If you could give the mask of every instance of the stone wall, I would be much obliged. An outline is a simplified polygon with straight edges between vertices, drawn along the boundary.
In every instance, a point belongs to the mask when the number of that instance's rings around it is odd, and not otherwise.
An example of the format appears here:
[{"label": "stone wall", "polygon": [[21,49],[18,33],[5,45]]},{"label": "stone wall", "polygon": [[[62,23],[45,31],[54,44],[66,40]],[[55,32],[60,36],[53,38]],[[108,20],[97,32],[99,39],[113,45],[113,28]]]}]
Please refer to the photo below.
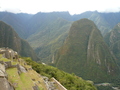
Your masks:
[{"label": "stone wall", "polygon": [[[0,63],[0,90],[14,90],[14,87],[12,86],[11,85],[8,81],[7,78],[8,78],[7,74],[5,70],[5,65]],[[3,63],[3,62],[2,61],[2,63]]]},{"label": "stone wall", "polygon": [[51,79],[57,84],[57,85],[60,90],[67,90],[64,86],[59,83],[61,82],[59,82],[54,78]]},{"label": "stone wall", "polygon": [[18,53],[12,50],[13,49],[5,48],[0,48],[0,54],[2,54],[6,57],[4,58],[13,59],[18,59]]}]

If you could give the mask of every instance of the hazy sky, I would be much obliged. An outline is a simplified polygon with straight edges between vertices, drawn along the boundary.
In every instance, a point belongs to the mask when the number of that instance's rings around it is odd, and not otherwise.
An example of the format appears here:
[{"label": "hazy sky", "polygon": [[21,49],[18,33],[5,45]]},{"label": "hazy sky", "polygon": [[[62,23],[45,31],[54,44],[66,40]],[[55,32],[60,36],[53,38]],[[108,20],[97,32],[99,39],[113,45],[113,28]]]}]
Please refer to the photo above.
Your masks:
[{"label": "hazy sky", "polygon": [[71,15],[72,14],[79,14],[86,11],[94,11],[96,10],[100,12],[115,12],[120,11],[120,0],[0,0],[0,11],[6,11],[15,12],[19,12],[32,13],[34,14],[38,12],[44,12],[61,11],[69,11]]}]

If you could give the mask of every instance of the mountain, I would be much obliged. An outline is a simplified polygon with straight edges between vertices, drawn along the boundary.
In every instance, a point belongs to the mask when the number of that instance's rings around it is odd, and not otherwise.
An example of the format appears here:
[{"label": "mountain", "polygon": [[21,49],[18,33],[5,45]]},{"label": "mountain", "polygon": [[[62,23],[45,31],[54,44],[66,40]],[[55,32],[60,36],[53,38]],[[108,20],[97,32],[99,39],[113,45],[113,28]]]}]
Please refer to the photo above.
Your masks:
[{"label": "mountain", "polygon": [[7,47],[11,48],[19,53],[21,56],[30,57],[34,60],[37,60],[38,59],[35,53],[31,47],[30,46],[28,42],[20,38],[17,33],[13,30],[13,28],[2,21],[0,21],[0,47]]},{"label": "mountain", "polygon": [[116,63],[116,60],[109,50],[109,49],[104,41],[102,36],[100,32],[97,28],[95,24],[91,20],[85,19],[80,19],[82,20],[75,21],[72,25],[70,29],[69,33],[63,45],[59,50],[55,58],[56,62],[55,63],[56,67],[60,69],[70,73],[74,73],[79,76],[85,79],[92,80],[95,82],[104,82],[112,80],[112,78],[116,77],[119,73],[119,69]]},{"label": "mountain", "polygon": [[107,44],[108,45],[110,49],[118,60],[119,64],[120,64],[119,60],[120,56],[120,23],[118,23],[110,32],[105,35],[104,39]]}]

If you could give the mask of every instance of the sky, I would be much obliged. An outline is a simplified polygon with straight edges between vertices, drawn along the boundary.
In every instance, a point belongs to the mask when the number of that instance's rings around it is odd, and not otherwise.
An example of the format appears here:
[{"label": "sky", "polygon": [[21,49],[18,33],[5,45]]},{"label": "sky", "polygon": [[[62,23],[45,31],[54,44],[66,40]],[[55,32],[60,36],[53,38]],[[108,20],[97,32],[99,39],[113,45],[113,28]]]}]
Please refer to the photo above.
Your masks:
[{"label": "sky", "polygon": [[25,13],[34,14],[38,12],[45,12],[62,11],[69,11],[69,13],[73,15],[74,14],[78,14],[82,13],[86,11],[93,11],[97,10],[99,12],[119,12],[120,10],[120,0],[0,0],[0,11],[6,11],[16,13],[22,13],[20,12]]}]

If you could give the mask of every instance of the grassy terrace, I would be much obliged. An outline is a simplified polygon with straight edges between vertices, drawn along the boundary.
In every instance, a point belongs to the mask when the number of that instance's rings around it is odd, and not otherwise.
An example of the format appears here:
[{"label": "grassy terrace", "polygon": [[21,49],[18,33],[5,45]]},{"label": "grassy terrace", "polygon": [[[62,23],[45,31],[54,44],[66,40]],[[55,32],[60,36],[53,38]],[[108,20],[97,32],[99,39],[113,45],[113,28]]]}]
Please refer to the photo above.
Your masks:
[{"label": "grassy terrace", "polygon": [[[18,69],[16,68],[10,68],[6,69],[6,71],[8,75],[8,80],[15,88],[15,90],[31,90],[34,85],[35,87],[35,82],[37,84],[40,90],[47,90],[43,80],[41,76],[35,71],[31,69],[32,70],[29,70],[25,73],[21,73],[19,76],[18,71]],[[21,65],[27,69],[31,68],[31,66],[30,66],[24,63],[27,63],[22,59],[21,58],[19,63],[18,60],[14,60],[16,59],[12,60],[5,58],[4,59],[0,53],[0,61],[5,61],[3,62],[11,61],[12,63],[12,65],[20,64]]]},{"label": "grassy terrace", "polygon": [[31,79],[27,76],[27,73],[23,73],[20,75],[19,76],[17,68],[10,68],[6,70],[6,71],[8,75],[8,79],[14,86],[16,90],[29,90],[33,87],[31,86],[34,86],[34,84]]},{"label": "grassy terrace", "polygon": [[[8,68],[6,71],[8,75],[8,79],[11,84],[15,87],[15,90],[31,90],[33,86],[35,86],[34,82],[35,83],[38,85],[38,86],[40,90],[47,90],[43,80],[41,76],[35,71],[34,70],[30,70],[25,73],[21,73],[19,76],[17,68]],[[12,60],[5,58],[2,57],[2,55],[0,55],[0,61],[5,61],[3,62],[12,61],[12,65],[14,65],[19,64],[23,66],[27,69],[31,68],[31,66],[23,64],[25,63],[25,62],[22,58],[20,62],[17,61],[19,60]]]},{"label": "grassy terrace", "polygon": [[12,83],[15,88],[15,90],[31,90],[32,88],[33,85],[34,87],[34,82],[36,82],[36,83],[40,89],[41,90],[47,90],[42,88],[46,88],[45,87],[44,83],[41,77],[33,70],[29,71],[26,73],[21,73],[19,76],[17,68],[10,68],[6,70],[6,71],[8,75],[8,80]]}]

